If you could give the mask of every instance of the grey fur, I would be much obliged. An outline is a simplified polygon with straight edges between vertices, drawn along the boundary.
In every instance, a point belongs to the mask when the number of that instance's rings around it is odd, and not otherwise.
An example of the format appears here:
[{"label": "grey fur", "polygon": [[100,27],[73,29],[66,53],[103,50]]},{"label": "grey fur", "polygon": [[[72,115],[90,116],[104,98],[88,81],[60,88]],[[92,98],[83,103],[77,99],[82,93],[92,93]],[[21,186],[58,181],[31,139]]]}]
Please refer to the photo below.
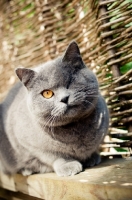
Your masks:
[{"label": "grey fur", "polygon": [[[109,118],[107,107],[105,102],[99,91],[98,83],[96,78],[92,71],[86,67],[81,58],[79,49],[76,43],[72,42],[69,46],[64,55],[54,60],[38,66],[33,69],[17,68],[16,73],[20,80],[10,91],[4,101],[0,106],[0,153],[1,167],[4,172],[10,174],[20,172],[24,175],[28,175],[34,173],[44,173],[54,171],[60,176],[69,176],[81,172],[86,166],[94,166],[100,162],[100,157],[97,152],[100,144],[105,134],[107,133]],[[49,99],[47,99],[42,96],[42,91],[43,91],[48,89],[52,90],[55,94]]]}]

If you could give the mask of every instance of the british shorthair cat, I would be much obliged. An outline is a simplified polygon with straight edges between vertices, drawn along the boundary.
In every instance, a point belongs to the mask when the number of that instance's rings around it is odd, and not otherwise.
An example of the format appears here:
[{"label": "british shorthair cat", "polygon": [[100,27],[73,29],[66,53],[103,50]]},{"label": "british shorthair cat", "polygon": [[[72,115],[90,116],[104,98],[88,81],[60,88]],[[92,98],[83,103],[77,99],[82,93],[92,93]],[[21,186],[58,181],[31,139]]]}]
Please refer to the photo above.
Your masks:
[{"label": "british shorthair cat", "polygon": [[107,132],[109,120],[109,116],[106,104],[100,93],[98,84],[95,74],[87,67],[86,67],[81,57],[79,48],[76,42],[72,41],[69,45],[64,55],[31,69],[23,68],[17,68],[16,73],[20,81],[11,89],[6,98],[0,106],[0,152],[1,170],[6,173],[10,174],[17,173],[21,173],[24,175],[29,175],[33,173],[43,173],[55,171],[58,176],[69,176],[77,174],[87,167],[97,165],[101,160],[98,151],[99,146],[103,138]]}]

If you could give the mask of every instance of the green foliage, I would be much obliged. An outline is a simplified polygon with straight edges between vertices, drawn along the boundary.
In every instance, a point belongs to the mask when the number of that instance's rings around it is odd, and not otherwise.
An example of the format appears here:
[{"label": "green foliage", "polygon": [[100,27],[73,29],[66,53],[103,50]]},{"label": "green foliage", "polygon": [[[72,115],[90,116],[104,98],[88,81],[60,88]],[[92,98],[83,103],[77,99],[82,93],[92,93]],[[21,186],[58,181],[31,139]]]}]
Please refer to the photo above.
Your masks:
[{"label": "green foliage", "polygon": [[31,3],[27,5],[22,9],[22,11],[26,11],[27,10],[33,6],[33,3]]},{"label": "green foliage", "polygon": [[114,147],[114,149],[118,152],[127,152],[129,151],[123,148],[118,147]]},{"label": "green foliage", "polygon": [[121,74],[125,74],[127,72],[131,69],[132,69],[132,62],[128,62],[130,63],[124,64],[124,65],[120,67],[120,70]]}]

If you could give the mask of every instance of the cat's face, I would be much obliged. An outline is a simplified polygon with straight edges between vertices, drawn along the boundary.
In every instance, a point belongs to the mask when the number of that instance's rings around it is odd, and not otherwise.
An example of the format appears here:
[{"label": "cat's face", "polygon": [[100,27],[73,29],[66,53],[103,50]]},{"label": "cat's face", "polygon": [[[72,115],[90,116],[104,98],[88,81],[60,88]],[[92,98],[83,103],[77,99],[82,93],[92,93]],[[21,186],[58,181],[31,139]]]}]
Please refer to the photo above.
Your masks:
[{"label": "cat's face", "polygon": [[18,68],[16,71],[17,75],[27,88],[28,92],[27,101],[29,109],[40,123],[42,123],[47,126],[58,126],[67,124],[77,120],[86,115],[90,114],[91,110],[93,110],[97,101],[98,95],[98,84],[95,76],[84,64],[81,58],[79,50],[77,44],[73,41],[69,46],[65,53],[65,55],[54,60],[46,63],[39,66],[33,70],[21,68]]}]

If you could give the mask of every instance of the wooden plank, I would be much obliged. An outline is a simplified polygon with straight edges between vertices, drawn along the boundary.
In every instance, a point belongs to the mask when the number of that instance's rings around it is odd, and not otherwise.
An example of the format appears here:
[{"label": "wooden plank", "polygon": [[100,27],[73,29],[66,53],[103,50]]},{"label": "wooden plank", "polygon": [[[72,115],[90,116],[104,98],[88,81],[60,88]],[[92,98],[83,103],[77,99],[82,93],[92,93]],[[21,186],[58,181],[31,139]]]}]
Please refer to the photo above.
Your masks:
[{"label": "wooden plank", "polygon": [[38,174],[27,177],[23,177],[22,175],[17,174],[11,177],[8,176],[1,173],[0,176],[0,187],[13,191],[17,191],[36,197],[47,200],[89,200],[87,199],[94,200],[132,200],[132,159],[131,157],[127,159],[122,158],[114,159],[106,159],[99,165],[95,167],[87,169],[83,172],[77,175],[70,177],[58,177],[55,173],[43,174]]},{"label": "wooden plank", "polygon": [[2,200],[1,197],[7,200],[42,200],[39,198],[30,196],[22,193],[18,192],[11,191],[0,188],[0,200]]}]

